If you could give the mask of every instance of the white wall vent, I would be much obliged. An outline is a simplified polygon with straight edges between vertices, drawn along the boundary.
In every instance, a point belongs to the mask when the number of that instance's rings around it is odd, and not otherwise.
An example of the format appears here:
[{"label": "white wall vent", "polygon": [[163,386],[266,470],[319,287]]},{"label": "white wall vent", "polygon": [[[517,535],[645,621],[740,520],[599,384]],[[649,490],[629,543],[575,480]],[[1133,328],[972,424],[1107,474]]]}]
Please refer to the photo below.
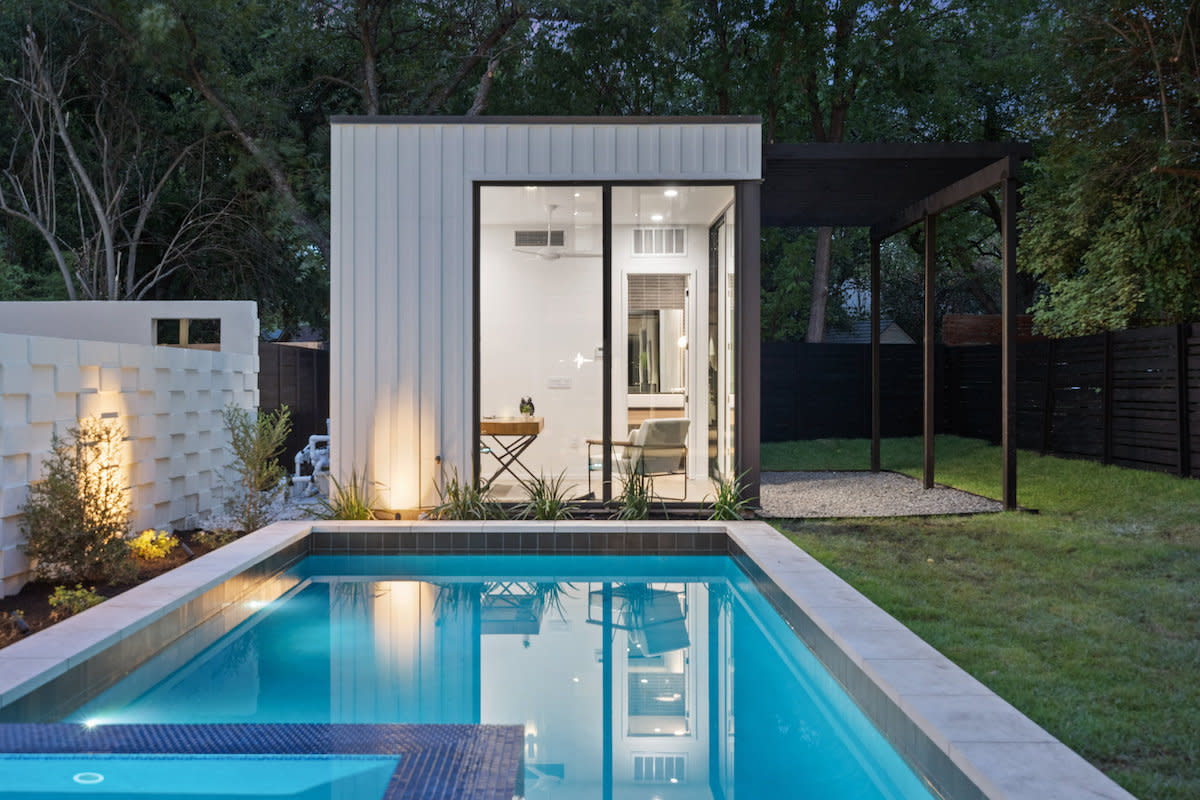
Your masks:
[{"label": "white wall vent", "polygon": [[682,226],[672,227],[633,227],[633,254],[642,256],[661,255],[682,256],[686,255],[686,228]]},{"label": "white wall vent", "polygon": [[676,754],[634,754],[634,783],[645,784],[658,784],[685,783],[686,774],[686,755]]},{"label": "white wall vent", "polygon": [[515,230],[514,235],[514,247],[540,247],[553,246],[560,247],[565,245],[564,230]]}]

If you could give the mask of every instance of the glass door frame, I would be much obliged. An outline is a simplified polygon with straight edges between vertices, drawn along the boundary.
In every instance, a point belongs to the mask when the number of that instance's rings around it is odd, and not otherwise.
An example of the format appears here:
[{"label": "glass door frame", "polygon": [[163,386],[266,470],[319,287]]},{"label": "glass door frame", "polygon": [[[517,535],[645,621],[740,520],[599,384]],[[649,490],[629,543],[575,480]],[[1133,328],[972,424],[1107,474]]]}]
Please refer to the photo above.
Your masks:
[{"label": "glass door frame", "polygon": [[735,427],[734,456],[738,474],[746,473],[744,483],[748,496],[757,497],[759,486],[759,319],[759,279],[760,181],[663,179],[643,180],[559,180],[532,177],[522,180],[476,180],[471,182],[472,314],[472,387],[470,444],[472,485],[479,487],[481,464],[479,429],[481,417],[481,300],[480,296],[481,244],[481,190],[485,187],[544,186],[601,188],[602,196],[602,345],[604,362],[602,366],[602,470],[600,502],[613,500],[612,424],[613,420],[613,327],[612,191],[614,187],[672,186],[727,186],[733,188],[735,281],[734,324],[736,339],[735,395],[743,409],[739,414],[739,424]]}]

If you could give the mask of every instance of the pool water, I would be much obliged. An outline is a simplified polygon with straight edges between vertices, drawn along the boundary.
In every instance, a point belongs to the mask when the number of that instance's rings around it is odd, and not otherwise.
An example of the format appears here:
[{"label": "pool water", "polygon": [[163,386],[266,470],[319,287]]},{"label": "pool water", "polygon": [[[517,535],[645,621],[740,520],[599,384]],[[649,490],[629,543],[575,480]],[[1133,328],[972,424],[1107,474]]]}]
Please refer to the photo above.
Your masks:
[{"label": "pool water", "polygon": [[766,798],[799,797],[887,799],[932,797],[924,783],[898,756],[735,564],[726,557],[480,556],[380,557],[313,556],[297,567],[306,581],[186,662],[167,652],[71,715],[68,720],[94,723],[492,723],[525,725],[526,798]]},{"label": "pool water", "polygon": [[68,755],[16,756],[0,755],[0,795],[7,800],[78,800],[85,797],[106,798],[157,798],[187,800],[250,800],[254,798],[290,798],[296,800],[334,800],[381,797],[398,762],[397,757],[301,756],[160,756]]}]

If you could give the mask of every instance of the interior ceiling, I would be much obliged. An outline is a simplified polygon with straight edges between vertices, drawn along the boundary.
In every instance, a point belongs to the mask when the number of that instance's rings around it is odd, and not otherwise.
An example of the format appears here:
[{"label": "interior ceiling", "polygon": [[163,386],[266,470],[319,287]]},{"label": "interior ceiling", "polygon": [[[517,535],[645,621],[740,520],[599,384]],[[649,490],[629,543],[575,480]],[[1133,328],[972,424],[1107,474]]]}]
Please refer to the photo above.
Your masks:
[{"label": "interior ceiling", "polygon": [[[481,188],[481,224],[493,224],[540,230],[547,225],[548,206],[555,205],[551,215],[552,227],[560,228],[570,220],[576,224],[589,225],[601,223],[601,189],[596,186],[561,186],[532,185],[528,186],[486,186]],[[709,224],[733,199],[733,188],[729,186],[613,186],[613,225],[628,225]],[[667,196],[670,190],[676,191],[675,196]],[[661,220],[653,219],[660,214]]]},{"label": "interior ceiling", "polygon": [[1025,159],[1033,153],[1030,145],[1017,143],[843,144],[767,144],[764,155],[764,179],[761,194],[761,224],[765,226],[868,226],[881,222],[950,185],[1011,154]]}]

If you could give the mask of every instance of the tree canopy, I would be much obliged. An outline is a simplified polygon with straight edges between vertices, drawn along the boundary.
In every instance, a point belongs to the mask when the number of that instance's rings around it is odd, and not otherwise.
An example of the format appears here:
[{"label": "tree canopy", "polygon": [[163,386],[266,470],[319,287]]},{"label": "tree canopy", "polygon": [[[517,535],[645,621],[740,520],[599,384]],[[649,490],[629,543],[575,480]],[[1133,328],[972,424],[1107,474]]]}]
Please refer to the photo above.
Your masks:
[{"label": "tree canopy", "polygon": [[[329,118],[336,114],[761,114],[766,141],[963,141],[1032,139],[1037,150],[1024,189],[1022,265],[1030,274],[1028,297],[1042,329],[1059,335],[1196,318],[1200,297],[1196,264],[1200,235],[1198,3],[1181,0],[948,0],[639,0],[635,2],[504,0],[310,0],[20,0],[0,6],[0,140],[9,145],[0,164],[0,299],[253,298],[269,327],[327,324],[329,240]],[[819,340],[826,328],[846,324],[856,314],[868,264],[864,230],[764,230],[763,319],[767,336]],[[999,264],[997,201],[987,195],[945,217],[940,237],[938,311],[995,311]],[[883,253],[885,313],[913,331],[920,319],[920,232],[891,239]]]}]

